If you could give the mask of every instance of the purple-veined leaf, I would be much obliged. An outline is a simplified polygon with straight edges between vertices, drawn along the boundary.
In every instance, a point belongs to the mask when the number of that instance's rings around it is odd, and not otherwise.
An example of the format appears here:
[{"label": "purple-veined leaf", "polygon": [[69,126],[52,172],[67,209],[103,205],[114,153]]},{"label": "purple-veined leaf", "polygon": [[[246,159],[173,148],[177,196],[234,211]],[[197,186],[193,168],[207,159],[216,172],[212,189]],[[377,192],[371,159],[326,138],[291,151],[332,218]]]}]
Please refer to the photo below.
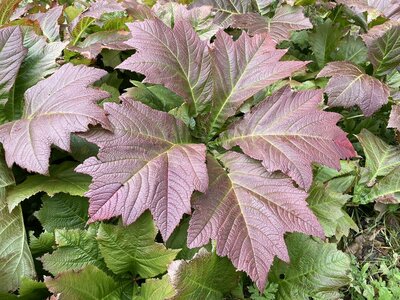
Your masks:
[{"label": "purple-veined leaf", "polygon": [[253,35],[261,33],[269,33],[273,40],[278,43],[289,38],[292,31],[302,30],[312,28],[312,24],[310,23],[309,19],[304,16],[302,7],[285,5],[277,8],[275,15],[271,18],[255,13],[238,14],[233,17],[233,27],[239,27],[237,28],[247,29],[249,34]]},{"label": "purple-veined leaf", "polygon": [[400,104],[392,106],[392,108],[388,124],[388,128],[396,128],[399,132],[400,130]]},{"label": "purple-veined leaf", "polygon": [[99,19],[103,14],[108,13],[123,11],[125,11],[125,9],[123,5],[115,0],[96,0],[98,1],[92,3],[88,10],[82,14],[82,17],[91,17],[97,19]]},{"label": "purple-veined leaf", "polygon": [[23,61],[26,55],[28,50],[23,47],[23,36],[20,27],[7,27],[0,30],[0,63],[1,61],[0,70],[0,105],[4,105],[8,99],[9,93],[15,82],[18,72]]},{"label": "purple-veined leaf", "polygon": [[400,0],[339,0],[335,2],[345,5],[351,9],[358,14],[366,11],[370,14],[375,17],[381,14],[390,19],[396,20],[400,20]]},{"label": "purple-veined leaf", "polygon": [[222,31],[219,31],[216,36],[213,51],[211,52],[213,60],[213,74],[214,84],[211,113],[207,121],[210,135],[213,136],[229,117],[235,114],[241,105],[249,98],[270,84],[289,76],[294,72],[304,67],[308,63],[301,61],[279,61],[287,50],[276,50],[274,41],[266,34],[261,34],[250,38],[244,31],[236,42],[229,35]]},{"label": "purple-veined leaf", "polygon": [[22,118],[16,121],[7,123],[0,127],[0,141],[5,149],[7,165],[11,167],[15,163],[29,171],[44,174],[48,174],[50,152],[52,144],[66,151],[70,150],[70,134],[74,132],[82,132],[87,130],[89,124],[99,124],[108,128],[109,124],[104,112],[95,102],[108,97],[108,93],[88,86],[106,75],[105,71],[84,66],[75,66],[68,64],[62,67],[50,77],[41,81],[33,87],[27,90],[25,94],[25,105]]},{"label": "purple-veined leaf", "polygon": [[60,26],[58,23],[58,19],[60,18],[63,11],[63,6],[57,6],[48,10],[47,12],[43,13],[38,13],[31,15],[28,16],[29,19],[38,21],[44,35],[48,38],[50,42],[56,41],[60,39]]},{"label": "purple-veined leaf", "polygon": [[284,240],[284,233],[296,231],[323,237],[323,231],[316,218],[308,208],[306,203],[307,193],[294,187],[291,179],[281,174],[272,174],[265,170],[261,163],[242,154],[229,152],[217,158],[223,163],[224,168],[212,157],[208,156],[208,165],[210,185],[206,193],[197,197],[194,203],[195,210],[190,222],[188,241],[189,247],[198,247],[207,243],[212,239],[217,240],[216,249],[218,255],[229,257],[237,269],[246,271],[261,291],[264,289],[268,272],[275,255],[285,261],[289,260],[288,252]]},{"label": "purple-veined leaf", "polygon": [[333,62],[326,65],[316,77],[331,77],[325,91],[328,96],[328,105],[335,106],[351,107],[357,105],[361,109],[365,116],[370,116],[381,107],[388,102],[389,90],[386,84],[375,78],[366,74],[357,66],[349,62]]},{"label": "purple-veined leaf", "polygon": [[139,3],[135,0],[123,0],[121,4],[123,5],[126,10],[128,14],[134,18],[134,20],[143,21],[147,19],[153,19],[156,17],[153,11],[147,5]]},{"label": "purple-veined leaf", "polygon": [[289,87],[284,87],[256,106],[251,112],[246,114],[243,120],[235,123],[221,136],[221,142],[224,148],[229,149],[235,146],[240,146],[244,153],[253,158],[261,160],[265,168],[271,172],[279,170],[293,178],[302,188],[308,189],[312,182],[312,169],[311,165],[314,161],[339,170],[340,166],[340,158],[347,158],[355,156],[355,152],[345,132],[335,125],[340,118],[339,114],[319,110],[318,106],[322,100],[322,90],[310,90],[298,92],[292,92]]},{"label": "purple-veined leaf", "polygon": [[94,178],[87,195],[90,199],[89,213],[91,221],[102,220],[121,215],[125,225],[134,222],[146,209],[150,210],[164,239],[167,240],[173,230],[178,224],[184,213],[190,214],[190,196],[195,189],[204,193],[208,185],[208,179],[205,161],[205,144],[191,144],[189,131],[183,122],[166,113],[154,110],[147,106],[127,98],[122,98],[123,104],[105,103],[104,108],[108,115],[113,128],[113,132],[103,130],[91,131],[83,136],[88,140],[96,144],[100,147],[98,158],[92,157],[76,168],[77,172],[86,173]]},{"label": "purple-veined leaf", "polygon": [[137,49],[137,53],[126,60],[118,67],[147,75],[144,82],[162,84],[177,94],[183,97],[188,103],[194,115],[203,110],[210,99],[212,84],[209,78],[211,65],[207,42],[201,40],[192,27],[189,22],[177,22],[172,30],[160,20],[156,19],[132,24],[128,25],[131,31],[133,38],[126,43]]}]

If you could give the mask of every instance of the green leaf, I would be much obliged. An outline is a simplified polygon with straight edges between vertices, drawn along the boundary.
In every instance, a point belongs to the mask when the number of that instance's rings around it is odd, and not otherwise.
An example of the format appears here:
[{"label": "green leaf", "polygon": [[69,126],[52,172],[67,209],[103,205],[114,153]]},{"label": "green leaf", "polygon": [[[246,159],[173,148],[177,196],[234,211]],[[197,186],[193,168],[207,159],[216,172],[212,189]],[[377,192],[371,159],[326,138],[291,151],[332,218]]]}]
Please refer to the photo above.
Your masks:
[{"label": "green leaf", "polygon": [[22,0],[0,0],[0,25],[6,24],[9,20],[14,11],[18,6],[21,1],[22,3]]},{"label": "green leaf", "polygon": [[133,296],[132,300],[160,300],[169,299],[175,295],[175,291],[173,286],[171,285],[170,280],[168,275],[164,275],[161,279],[147,279],[145,283],[141,285],[140,290],[140,294],[136,296]]},{"label": "green leaf", "polygon": [[374,200],[380,202],[387,204],[395,204],[400,203],[400,166],[391,171],[388,175],[384,177],[376,184],[373,187],[367,195],[367,202],[370,202]]},{"label": "green leaf", "polygon": [[168,271],[172,284],[175,288],[177,293],[173,299],[185,300],[186,299],[221,299],[237,286],[239,278],[239,274],[235,269],[229,260],[225,257],[220,257],[213,253],[209,253],[203,247],[193,259],[189,261],[181,260],[174,261],[170,266]]},{"label": "green leaf", "polygon": [[386,175],[396,168],[400,166],[400,148],[395,146],[388,145],[382,140],[367,130],[363,129],[357,136],[363,148],[366,158],[365,167],[369,169],[370,173],[369,174],[370,185],[373,185],[377,177]]},{"label": "green leaf", "polygon": [[16,81],[6,106],[6,115],[9,120],[14,120],[21,117],[24,103],[24,94],[26,90],[38,83],[38,82],[54,72],[58,66],[56,60],[61,54],[67,43],[59,42],[47,43],[45,37],[36,35],[33,29],[28,28],[24,30],[24,36],[23,45],[29,50],[23,62],[17,76]]},{"label": "green leaf", "polygon": [[78,43],[83,36],[86,31],[96,20],[95,18],[91,17],[83,17],[83,18],[79,20],[79,21],[72,31],[71,34],[71,40],[72,40],[71,44],[74,46]]},{"label": "green leaf", "polygon": [[74,169],[77,165],[77,163],[67,161],[59,165],[51,165],[49,171],[51,175],[47,176],[37,174],[29,176],[25,181],[18,185],[12,187],[8,190],[7,197],[7,201],[10,212],[22,201],[40,192],[45,192],[50,196],[61,192],[76,196],[82,196],[88,189],[91,180],[90,176],[74,172]]},{"label": "green leaf", "polygon": [[14,183],[13,175],[6,165],[3,158],[3,153],[1,150],[0,155],[0,242],[0,291],[16,290],[20,283],[22,277],[35,277],[35,269],[31,253],[28,246],[24,224],[21,207],[17,206],[12,212],[9,212],[5,199],[6,191],[6,187]]},{"label": "green leaf", "polygon": [[348,274],[350,270],[350,259],[346,254],[336,249],[336,245],[324,243],[315,240],[308,236],[297,233],[292,233],[285,239],[289,250],[290,264],[276,260],[269,274],[269,280],[279,285],[276,300],[290,300],[294,299],[299,300],[307,300],[311,298],[317,300],[322,300],[337,299],[341,296],[337,289],[351,282]]},{"label": "green leaf", "polygon": [[136,86],[127,90],[127,95],[132,98],[145,104],[155,109],[167,112],[173,109],[181,106],[184,102],[182,98],[163,86],[161,85],[146,85],[138,81],[131,81]]},{"label": "green leaf", "polygon": [[71,270],[79,270],[88,265],[93,265],[103,270],[107,270],[105,263],[99,249],[96,239],[96,230],[92,225],[88,231],[80,230],[79,229],[67,230],[55,229],[55,237],[58,248],[51,254],[45,254],[41,259],[43,263],[43,267],[51,273],[55,275],[59,273]]},{"label": "green leaf", "polygon": [[46,279],[45,282],[50,291],[54,293],[61,293],[60,300],[78,299],[93,300],[113,300],[120,299],[119,294],[121,294],[118,284],[104,272],[92,265],[89,265],[79,272],[74,272],[72,271],[61,274],[54,279],[50,278]]},{"label": "green leaf", "polygon": [[309,33],[309,41],[317,64],[319,68],[323,67],[331,60],[330,57],[333,52],[336,48],[339,42],[342,32],[340,28],[329,19],[324,22],[316,27],[314,32]]},{"label": "green leaf", "polygon": [[332,55],[332,60],[343,61],[349,61],[354,63],[360,65],[365,63],[367,59],[368,50],[361,38],[348,35],[338,43],[336,51]]},{"label": "green leaf", "polygon": [[157,232],[153,222],[150,213],[145,213],[134,223],[128,226],[119,225],[101,224],[98,233],[97,238],[101,252],[108,268],[117,274],[129,272],[133,275],[139,274],[142,278],[146,278],[155,276],[166,271],[168,266],[176,256],[179,250],[170,250],[165,248],[164,245],[154,242]]},{"label": "green leaf", "polygon": [[19,290],[20,297],[17,299],[24,300],[28,300],[47,299],[50,295],[50,294],[44,282],[40,282],[27,278],[22,278],[21,283]]},{"label": "green leaf", "polygon": [[344,235],[347,236],[350,229],[357,231],[358,227],[354,222],[342,208],[352,196],[348,195],[345,195],[325,186],[324,184],[318,181],[315,181],[312,186],[308,196],[307,201],[309,204],[309,208],[313,211],[324,230],[326,236],[330,237],[335,235],[338,240]]},{"label": "green leaf", "polygon": [[43,203],[42,207],[35,215],[39,220],[46,231],[52,232],[56,229],[76,229],[74,228],[83,229],[88,221],[88,208],[89,204],[87,199],[82,197],[59,193],[51,197],[45,195],[42,199]]},{"label": "green leaf", "polygon": [[30,241],[29,246],[31,250],[33,256],[39,256],[43,254],[48,252],[52,252],[55,241],[54,233],[46,232],[42,232],[39,236],[39,237],[34,236],[33,232],[30,232],[29,241]]}]

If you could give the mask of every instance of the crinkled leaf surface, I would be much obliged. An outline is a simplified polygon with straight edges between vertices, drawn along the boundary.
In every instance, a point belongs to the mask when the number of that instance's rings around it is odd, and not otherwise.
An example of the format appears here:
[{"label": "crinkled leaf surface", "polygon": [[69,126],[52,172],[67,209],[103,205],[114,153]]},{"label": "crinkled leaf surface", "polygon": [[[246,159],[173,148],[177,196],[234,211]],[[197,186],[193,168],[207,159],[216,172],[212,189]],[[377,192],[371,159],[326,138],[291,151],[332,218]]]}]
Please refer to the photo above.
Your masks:
[{"label": "crinkled leaf surface", "polygon": [[58,20],[61,16],[63,12],[63,6],[56,6],[43,13],[37,13],[29,16],[30,19],[38,21],[43,33],[47,38],[50,42],[52,42],[60,40],[60,26]]},{"label": "crinkled leaf surface", "polygon": [[294,31],[312,28],[312,24],[310,23],[309,19],[304,16],[302,8],[297,6],[283,5],[277,9],[273,17],[269,18],[256,13],[251,13],[234,15],[233,20],[233,26],[236,27],[248,30],[248,34],[252,35],[262,33],[268,33],[276,43],[289,39],[291,32]]},{"label": "crinkled leaf surface", "polygon": [[357,136],[363,148],[366,158],[365,167],[369,169],[369,179],[372,184],[375,181],[377,177],[389,175],[388,174],[396,168],[400,166],[400,148],[395,146],[389,145],[379,138],[364,128]]},{"label": "crinkled leaf surface", "polygon": [[10,211],[14,209],[20,202],[40,192],[46,192],[50,197],[57,193],[63,192],[71,195],[82,196],[87,190],[90,183],[90,177],[83,174],[79,174],[73,171],[77,164],[73,162],[65,162],[59,165],[52,165],[50,168],[50,175],[46,176],[37,174],[29,176],[26,180],[18,185],[8,188],[7,201]]},{"label": "crinkled leaf surface", "polygon": [[76,66],[65,64],[50,77],[40,82],[25,93],[25,104],[22,119],[0,126],[0,140],[3,144],[5,150],[7,163],[9,167],[15,163],[28,170],[43,174],[48,174],[51,145],[55,145],[66,151],[70,151],[70,134],[74,132],[82,132],[87,130],[90,124],[101,124],[107,128],[108,121],[103,111],[95,102],[107,97],[108,93],[87,86],[98,80],[105,75],[105,71],[80,65]]},{"label": "crinkled leaf surface", "polygon": [[28,246],[21,207],[19,206],[11,212],[9,212],[6,202],[5,196],[6,194],[6,187],[14,184],[14,179],[12,173],[8,169],[4,161],[2,150],[0,153],[0,236],[1,243],[0,244],[0,291],[6,292],[10,290],[14,291],[18,288],[22,277],[35,277],[35,269],[31,253]]},{"label": "crinkled leaf surface", "polygon": [[169,266],[168,273],[172,284],[176,291],[176,295],[171,299],[178,299],[182,300],[191,299],[223,299],[225,295],[235,288],[239,280],[239,274],[228,259],[219,257],[214,253],[210,253],[204,249],[201,249],[191,261],[179,260],[175,261]]},{"label": "crinkled leaf surface", "polygon": [[331,77],[325,90],[328,96],[328,105],[333,106],[337,106],[350,107],[356,105],[362,110],[365,116],[370,116],[388,102],[389,93],[389,89],[386,84],[375,78],[366,74],[357,66],[349,62],[330,62],[320,72],[316,77]]},{"label": "crinkled leaf surface", "polygon": [[322,90],[312,90],[296,92],[292,92],[289,87],[284,87],[260,103],[250,112],[245,115],[244,119],[236,123],[227,131],[222,134],[221,141],[224,148],[229,149],[237,145],[249,156],[262,161],[267,170],[271,172],[280,170],[291,177],[302,187],[307,189],[311,186],[312,178],[312,172],[311,163],[316,162],[336,169],[340,167],[339,159],[355,156],[355,152],[345,133],[336,124],[340,118],[339,114],[321,111],[318,106],[322,99]]},{"label": "crinkled leaf surface", "polygon": [[103,130],[93,131],[85,135],[87,139],[101,147],[97,158],[91,157],[75,170],[91,175],[94,179],[86,196],[90,197],[89,215],[92,221],[108,219],[112,217],[121,215],[125,225],[134,222],[146,209],[150,210],[165,241],[178,224],[184,213],[191,214],[190,199],[194,190],[205,192],[208,185],[208,179],[205,161],[206,146],[202,144],[192,144],[189,131],[183,122],[166,113],[154,110],[138,102],[125,98],[122,105],[107,103],[103,106],[108,115],[113,128],[113,132]]},{"label": "crinkled leaf surface", "polygon": [[156,278],[148,279],[140,287],[140,294],[136,296],[133,296],[132,300],[163,300],[172,298],[175,294],[175,288],[171,285],[170,280],[168,275],[164,275],[161,279]]},{"label": "crinkled leaf surface", "polygon": [[88,217],[88,201],[85,197],[73,196],[66,194],[60,193],[50,197],[46,195],[42,198],[43,205],[40,210],[35,215],[39,220],[45,230],[52,233],[56,228],[63,229],[63,228],[70,229],[74,229],[76,228],[83,229],[87,223]]},{"label": "crinkled leaf surface", "polygon": [[132,224],[127,227],[121,224],[117,225],[101,224],[98,231],[97,238],[101,252],[108,268],[116,274],[120,274],[128,272],[134,276],[139,274],[141,278],[147,278],[155,276],[165,272],[168,266],[180,250],[172,250],[166,249],[164,245],[154,241],[157,231],[154,225],[150,213],[145,213],[137,220]]},{"label": "crinkled leaf surface", "polygon": [[50,254],[46,253],[41,259],[44,269],[55,275],[70,270],[80,270],[89,265],[93,265],[103,270],[107,270],[106,266],[98,246],[96,238],[96,228],[90,226],[89,230],[71,229],[73,230],[57,229],[55,231],[55,237],[57,248],[54,252]]},{"label": "crinkled leaf surface", "polygon": [[276,295],[276,300],[287,300],[291,299],[302,300],[314,299],[323,300],[334,300],[340,298],[339,288],[350,282],[350,258],[344,253],[337,250],[335,244],[327,244],[317,241],[310,237],[298,233],[294,234],[290,234],[286,239],[289,251],[290,260],[290,264],[280,261],[275,261],[269,276],[270,281],[279,285],[278,291]]},{"label": "crinkled leaf surface", "polygon": [[275,255],[287,262],[289,258],[284,239],[284,233],[298,231],[323,237],[323,231],[316,218],[307,207],[306,199],[307,194],[303,191],[294,187],[290,179],[282,174],[270,174],[259,162],[239,153],[229,152],[218,158],[224,167],[209,155],[208,162],[210,185],[206,193],[197,197],[194,204],[195,210],[190,222],[188,241],[189,247],[196,247],[208,243],[210,238],[217,240],[216,248],[218,255],[229,257],[237,269],[246,271],[261,291],[265,286],[267,275]]},{"label": "crinkled leaf surface", "polygon": [[231,36],[223,31],[219,31],[216,36],[212,53],[214,67],[212,76],[214,81],[214,85],[212,106],[210,116],[207,121],[211,136],[223,125],[227,118],[235,114],[241,105],[249,98],[270,84],[289,76],[294,72],[304,67],[308,63],[301,61],[279,61],[286,52],[286,50],[279,50],[275,49],[275,44],[267,34],[261,34],[250,38],[244,31],[238,40],[234,41]]},{"label": "crinkled leaf surface", "polygon": [[183,21],[177,22],[172,30],[161,21],[162,20],[149,20],[128,25],[131,31],[133,38],[126,43],[138,50],[136,53],[121,64],[119,68],[131,70],[146,75],[144,82],[162,84],[185,99],[191,108],[192,115],[202,111],[210,100],[211,94],[212,83],[209,77],[211,62],[207,42],[201,41],[189,22]]},{"label": "crinkled leaf surface", "polygon": [[27,53],[27,49],[23,48],[23,36],[20,27],[7,27],[0,30],[0,59],[1,63],[0,70],[0,105],[4,105],[8,99],[10,90],[11,90],[14,84],[20,67]]}]

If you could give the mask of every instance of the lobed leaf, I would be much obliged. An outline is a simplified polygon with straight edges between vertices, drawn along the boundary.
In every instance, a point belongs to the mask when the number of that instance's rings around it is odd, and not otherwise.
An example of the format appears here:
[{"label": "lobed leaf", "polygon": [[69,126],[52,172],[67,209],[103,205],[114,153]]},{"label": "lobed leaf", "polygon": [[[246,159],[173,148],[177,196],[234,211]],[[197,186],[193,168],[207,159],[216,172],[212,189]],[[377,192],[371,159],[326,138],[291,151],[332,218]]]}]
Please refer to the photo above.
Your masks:
[{"label": "lobed leaf", "polygon": [[197,247],[208,243],[210,238],[217,240],[216,249],[218,255],[229,257],[237,269],[246,271],[250,277],[257,285],[260,290],[264,289],[268,272],[275,255],[287,262],[289,258],[284,239],[284,233],[298,231],[323,237],[323,231],[316,218],[307,207],[306,199],[307,195],[304,191],[295,188],[290,179],[284,176],[267,172],[261,163],[242,154],[229,152],[218,158],[222,163],[223,167],[209,155],[208,160],[210,185],[206,193],[197,197],[194,203],[195,210],[190,221],[188,240],[189,247]]},{"label": "lobed leaf", "polygon": [[121,215],[124,224],[131,224],[147,209],[149,208],[165,241],[178,224],[184,213],[190,214],[190,198],[193,191],[197,190],[203,192],[207,189],[208,180],[205,162],[205,145],[191,143],[189,131],[183,123],[167,113],[154,110],[140,103],[124,97],[122,105],[111,103],[104,104],[104,108],[108,115],[114,131],[97,130],[85,135],[87,139],[101,147],[97,158],[91,157],[75,169],[79,172],[91,175],[94,179],[87,194],[90,199],[89,215],[91,221],[102,220]]},{"label": "lobed leaf", "polygon": [[345,133],[336,124],[340,117],[337,113],[323,112],[317,108],[322,99],[322,90],[312,90],[296,92],[292,92],[289,87],[284,87],[259,104],[250,112],[245,115],[244,119],[235,123],[225,132],[221,136],[221,143],[224,148],[229,149],[235,146],[240,146],[244,153],[253,158],[261,160],[264,167],[271,172],[279,170],[293,178],[302,188],[308,189],[312,182],[312,171],[311,164],[317,162],[336,169],[340,167],[339,159],[353,157],[355,152]]}]

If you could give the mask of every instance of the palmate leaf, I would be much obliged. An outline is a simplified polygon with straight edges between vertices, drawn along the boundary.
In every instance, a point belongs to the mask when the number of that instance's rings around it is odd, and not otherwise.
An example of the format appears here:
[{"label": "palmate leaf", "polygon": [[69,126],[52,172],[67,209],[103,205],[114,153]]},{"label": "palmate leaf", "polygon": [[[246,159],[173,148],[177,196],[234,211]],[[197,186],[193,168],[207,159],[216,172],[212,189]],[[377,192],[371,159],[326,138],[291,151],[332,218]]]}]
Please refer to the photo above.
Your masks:
[{"label": "palmate leaf", "polygon": [[316,218],[308,208],[306,202],[307,194],[303,191],[294,187],[290,179],[282,175],[274,175],[266,171],[260,162],[238,153],[230,152],[219,157],[223,167],[209,155],[208,160],[208,166],[210,181],[210,185],[206,193],[197,197],[194,203],[195,210],[190,221],[188,243],[189,247],[197,247],[208,243],[210,239],[217,239],[216,247],[218,255],[229,257],[237,269],[246,271],[261,291],[264,289],[268,271],[271,265],[275,255],[285,261],[289,260],[288,254],[284,240],[284,233],[298,231],[323,237],[323,231]]},{"label": "palmate leaf", "polygon": [[292,31],[294,31],[312,28],[312,24],[310,23],[309,19],[304,16],[302,8],[297,6],[283,5],[277,9],[273,17],[271,18],[255,13],[238,14],[233,16],[233,27],[235,27],[248,30],[249,35],[253,35],[261,33],[269,33],[273,40],[278,43],[285,40],[288,40]]},{"label": "palmate leaf", "polygon": [[207,42],[201,40],[192,27],[191,24],[185,21],[177,22],[172,30],[161,21],[162,20],[149,20],[128,25],[131,31],[133,38],[126,43],[138,50],[137,53],[126,60],[117,67],[141,73],[147,76],[143,82],[162,84],[185,99],[188,103],[191,109],[193,115],[202,111],[210,100],[212,83],[209,77],[211,62]]},{"label": "palmate leaf", "polygon": [[8,99],[10,90],[11,90],[15,82],[20,67],[26,55],[28,50],[23,47],[23,36],[20,27],[7,27],[0,30],[0,59],[1,63],[0,72],[0,106],[4,105]]},{"label": "palmate leaf", "polygon": [[269,276],[269,281],[278,284],[278,290],[276,296],[276,300],[306,300],[310,299],[323,300],[335,300],[340,298],[339,288],[348,284],[351,279],[349,275],[350,271],[350,258],[344,253],[337,250],[335,244],[327,244],[314,240],[310,237],[297,233],[289,235],[285,240],[288,246],[290,259],[290,264],[280,261],[275,261]]},{"label": "palmate leaf", "polygon": [[10,167],[15,163],[28,170],[43,174],[48,174],[50,152],[52,144],[66,151],[70,151],[70,134],[74,132],[85,132],[90,124],[101,124],[107,128],[109,123],[103,111],[95,102],[108,97],[108,93],[87,86],[98,80],[107,73],[104,71],[84,66],[75,66],[68,64],[60,68],[50,77],[40,82],[25,93],[25,104],[22,119],[0,126],[0,139],[6,152],[6,162]]},{"label": "palmate leaf", "polygon": [[108,115],[114,132],[102,130],[93,131],[83,136],[90,141],[100,146],[98,158],[91,157],[75,170],[91,175],[94,179],[86,196],[90,198],[89,214],[92,221],[102,220],[121,215],[125,225],[134,222],[146,209],[150,210],[163,237],[166,241],[185,213],[191,213],[190,198],[194,190],[205,192],[208,185],[208,179],[205,162],[205,145],[191,143],[189,131],[183,123],[167,113],[154,110],[140,103],[124,97],[122,105],[110,103],[104,104],[104,108]]},{"label": "palmate leaf", "polygon": [[240,121],[232,125],[230,129],[222,134],[221,143],[225,149],[229,149],[235,146],[240,146],[244,153],[256,159],[262,160],[263,165],[270,172],[280,170],[291,177],[302,187],[308,189],[312,182],[312,172],[311,163],[316,162],[336,169],[340,168],[339,159],[353,157],[355,152],[345,133],[336,124],[340,118],[339,114],[321,111],[317,108],[322,100],[322,90],[312,90],[297,92],[292,92],[289,87],[284,87],[259,104]]},{"label": "palmate leaf", "polygon": [[355,105],[359,106],[365,116],[370,116],[381,107],[388,102],[389,92],[388,86],[379,80],[366,74],[357,66],[349,62],[331,62],[324,67],[316,77],[332,77],[329,81],[325,91],[328,96],[328,105],[336,107],[336,106],[351,107]]}]

